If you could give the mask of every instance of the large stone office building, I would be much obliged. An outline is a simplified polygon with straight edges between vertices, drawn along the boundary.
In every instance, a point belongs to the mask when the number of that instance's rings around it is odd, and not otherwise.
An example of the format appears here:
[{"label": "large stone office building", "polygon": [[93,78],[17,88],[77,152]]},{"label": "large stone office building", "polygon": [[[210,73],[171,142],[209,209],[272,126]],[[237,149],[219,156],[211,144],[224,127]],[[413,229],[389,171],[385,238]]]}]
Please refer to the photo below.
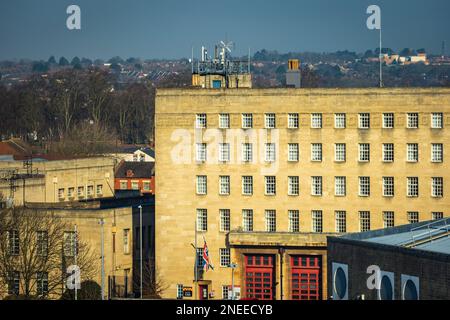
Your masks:
[{"label": "large stone office building", "polygon": [[[450,161],[448,157],[450,114],[450,89],[406,89],[158,89],[156,100],[156,152],[158,156],[156,190],[156,262],[158,274],[168,287],[164,294],[165,298],[180,298],[192,295],[194,299],[211,298],[230,298],[232,279],[231,263],[236,263],[234,274],[235,294],[242,298],[269,299],[327,299],[327,283],[326,235],[373,230],[449,216],[449,201]],[[200,254],[206,239],[214,269],[194,276],[195,246]]]}]

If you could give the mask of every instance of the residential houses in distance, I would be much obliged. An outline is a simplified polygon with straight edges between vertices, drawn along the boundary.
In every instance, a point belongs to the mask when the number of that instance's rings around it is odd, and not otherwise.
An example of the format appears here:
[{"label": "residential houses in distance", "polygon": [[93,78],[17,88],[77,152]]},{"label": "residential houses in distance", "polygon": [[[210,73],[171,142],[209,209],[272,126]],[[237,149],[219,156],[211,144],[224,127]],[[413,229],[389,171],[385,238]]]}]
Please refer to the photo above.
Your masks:
[{"label": "residential houses in distance", "polygon": [[[149,150],[135,149],[130,155],[133,160],[130,167],[125,166],[128,162],[119,162],[116,157],[106,156],[75,158],[33,154],[27,144],[17,139],[0,142],[0,205],[3,209],[12,208],[24,208],[40,214],[59,217],[73,227],[77,227],[78,236],[89,244],[93,253],[98,257],[103,256],[105,272],[103,278],[101,272],[101,260],[96,258],[95,265],[96,273],[92,280],[99,291],[103,286],[104,298],[125,297],[136,297],[140,295],[139,278],[140,251],[142,247],[145,285],[143,292],[147,297],[154,297],[149,288],[153,286],[154,272],[154,234],[155,230],[154,215],[154,159]],[[115,190],[116,173],[124,176],[147,178],[147,180],[139,179],[139,189],[137,193],[121,194]],[[0,298],[22,294],[21,277],[20,271],[15,271],[14,281],[10,282],[7,288],[0,287]],[[65,246],[71,246],[74,229],[65,230]],[[63,289],[51,298],[58,298],[67,293]],[[130,180],[130,189],[134,188],[134,180]],[[142,229],[142,244],[140,244],[140,235]],[[18,248],[26,245],[18,243]],[[139,222],[142,213],[142,226]]]}]

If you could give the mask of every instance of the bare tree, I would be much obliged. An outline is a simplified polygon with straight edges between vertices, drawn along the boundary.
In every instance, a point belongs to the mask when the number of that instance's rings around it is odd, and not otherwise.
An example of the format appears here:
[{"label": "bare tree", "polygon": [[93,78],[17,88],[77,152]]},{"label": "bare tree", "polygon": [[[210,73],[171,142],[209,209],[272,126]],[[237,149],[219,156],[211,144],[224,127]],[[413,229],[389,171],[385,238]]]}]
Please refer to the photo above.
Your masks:
[{"label": "bare tree", "polygon": [[[143,298],[150,299],[161,299],[162,294],[166,291],[168,287],[157,271],[154,261],[151,259],[143,264]],[[133,287],[139,291],[140,285],[140,274],[138,266],[136,266],[134,272],[135,270],[135,275],[133,283]]]},{"label": "bare tree", "polygon": [[73,226],[54,214],[49,212],[19,208],[0,210],[0,296],[12,295],[16,296],[20,295],[23,299],[42,299],[55,298],[62,295],[68,276],[66,272],[68,266],[74,264],[75,252],[77,252],[77,265],[81,271],[82,280],[89,280],[93,278],[97,270],[96,258],[89,246],[79,238],[74,240]]},{"label": "bare tree", "polygon": [[65,138],[58,142],[53,143],[50,148],[50,151],[57,154],[72,156],[89,156],[108,153],[114,151],[116,138],[114,131],[108,129],[103,125],[96,123],[91,124],[87,122],[79,123],[78,128],[74,128],[67,132]]}]

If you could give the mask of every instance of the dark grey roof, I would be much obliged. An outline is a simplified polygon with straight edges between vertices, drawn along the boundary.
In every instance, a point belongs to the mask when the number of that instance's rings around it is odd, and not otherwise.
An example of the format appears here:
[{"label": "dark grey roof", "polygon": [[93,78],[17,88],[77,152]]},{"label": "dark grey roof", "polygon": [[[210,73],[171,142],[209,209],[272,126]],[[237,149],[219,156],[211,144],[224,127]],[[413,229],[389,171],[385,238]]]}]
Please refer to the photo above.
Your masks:
[{"label": "dark grey roof", "polygon": [[[155,164],[152,162],[122,162],[116,170],[115,177],[118,178],[149,178],[155,175]],[[131,172],[133,176],[129,177],[126,173]]]}]

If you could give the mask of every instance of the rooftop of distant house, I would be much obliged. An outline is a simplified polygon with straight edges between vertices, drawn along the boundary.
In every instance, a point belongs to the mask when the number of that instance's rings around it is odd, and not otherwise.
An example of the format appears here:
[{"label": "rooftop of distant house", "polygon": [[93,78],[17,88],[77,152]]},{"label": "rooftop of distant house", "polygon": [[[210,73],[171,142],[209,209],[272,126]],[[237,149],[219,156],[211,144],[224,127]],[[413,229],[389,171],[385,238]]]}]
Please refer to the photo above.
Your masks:
[{"label": "rooftop of distant house", "polygon": [[155,164],[152,162],[128,162],[122,161],[116,170],[115,177],[121,179],[130,179],[149,178],[155,175]]},{"label": "rooftop of distant house", "polygon": [[153,149],[147,146],[129,145],[122,145],[117,148],[117,153],[132,154],[136,152],[137,151],[141,151],[149,156],[153,158],[155,158],[155,153]]},{"label": "rooftop of distant house", "polygon": [[99,157],[98,155],[89,157],[89,156],[64,155],[60,154],[48,153],[44,153],[36,147],[32,146],[20,139],[14,138],[4,141],[0,141],[0,161],[6,161],[10,162],[17,161],[23,161],[32,159],[34,163],[35,162],[59,161],[66,160],[71,160],[87,158],[95,157]]}]

